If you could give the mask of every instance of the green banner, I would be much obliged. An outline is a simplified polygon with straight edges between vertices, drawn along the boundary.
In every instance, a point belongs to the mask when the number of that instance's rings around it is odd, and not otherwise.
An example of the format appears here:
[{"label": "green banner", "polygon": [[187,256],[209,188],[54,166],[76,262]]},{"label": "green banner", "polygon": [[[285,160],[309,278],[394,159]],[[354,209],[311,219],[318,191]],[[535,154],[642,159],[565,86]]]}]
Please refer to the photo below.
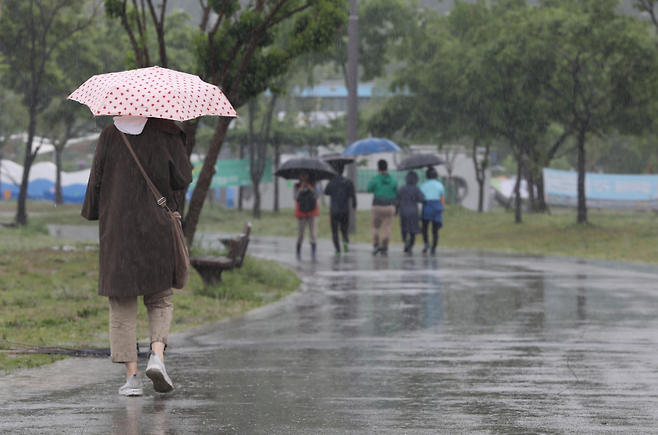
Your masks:
[{"label": "green banner", "polygon": [[[213,177],[210,188],[216,188],[232,186],[251,186],[250,168],[249,159],[243,159],[239,160],[225,160],[217,161],[215,168],[216,172]],[[273,181],[272,168],[272,158],[267,158],[264,172],[260,183],[269,183]],[[193,168],[193,182],[190,184],[189,189],[195,189],[199,175],[203,166],[203,162],[196,162]]]}]

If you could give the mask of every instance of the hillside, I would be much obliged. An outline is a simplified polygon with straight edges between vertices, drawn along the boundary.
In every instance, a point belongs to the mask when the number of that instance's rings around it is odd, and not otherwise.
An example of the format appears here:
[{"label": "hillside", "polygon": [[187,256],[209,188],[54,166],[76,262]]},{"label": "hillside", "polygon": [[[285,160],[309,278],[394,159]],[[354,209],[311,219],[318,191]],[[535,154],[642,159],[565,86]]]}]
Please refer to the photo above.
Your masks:
[{"label": "hillside", "polygon": [[[444,14],[450,10],[454,4],[454,0],[418,0],[421,5],[435,9],[439,11],[439,13]],[[633,4],[636,3],[636,0],[619,0],[619,12],[629,14],[635,15],[639,15],[639,12],[633,8]],[[536,0],[529,0],[529,4],[536,4],[540,1]],[[475,2],[475,0],[465,0],[471,2]]]},{"label": "hillside", "polygon": [[[192,22],[196,24],[201,20],[201,7],[197,1],[183,0],[168,0],[168,12],[177,9],[183,10],[192,16]],[[426,7],[436,9],[439,13],[444,14],[450,10],[454,4],[454,0],[419,0],[420,4]],[[633,6],[636,2],[636,0],[620,0],[619,8],[619,12],[635,15],[639,15],[639,13]],[[538,0],[528,0],[532,4],[537,4]],[[476,0],[465,0],[473,2]]]}]

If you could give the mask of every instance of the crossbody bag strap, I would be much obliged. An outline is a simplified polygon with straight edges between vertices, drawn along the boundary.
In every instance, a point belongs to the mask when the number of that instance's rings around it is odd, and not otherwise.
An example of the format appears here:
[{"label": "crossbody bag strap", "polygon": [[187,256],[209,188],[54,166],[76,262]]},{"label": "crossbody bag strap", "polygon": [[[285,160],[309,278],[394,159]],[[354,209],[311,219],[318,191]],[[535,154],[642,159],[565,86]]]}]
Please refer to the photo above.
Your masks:
[{"label": "crossbody bag strap", "polygon": [[167,207],[166,202],[167,202],[165,197],[161,195],[146,173],[126,136],[123,132],[119,131],[123,139],[129,150],[136,162],[143,176],[151,190],[158,205],[163,208],[164,212],[171,213],[171,210]]}]

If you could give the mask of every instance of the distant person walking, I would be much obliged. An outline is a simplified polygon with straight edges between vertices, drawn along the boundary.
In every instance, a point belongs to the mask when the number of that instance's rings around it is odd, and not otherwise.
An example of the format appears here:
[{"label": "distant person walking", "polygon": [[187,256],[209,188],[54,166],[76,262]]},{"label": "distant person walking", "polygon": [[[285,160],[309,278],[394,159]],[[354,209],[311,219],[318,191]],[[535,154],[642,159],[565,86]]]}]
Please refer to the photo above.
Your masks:
[{"label": "distant person walking", "polygon": [[[442,214],[445,204],[445,189],[442,183],[437,180],[438,174],[434,168],[429,168],[426,172],[426,176],[427,180],[421,184],[420,189],[423,194],[424,198],[421,217],[422,219],[422,229],[424,245],[423,253],[431,252],[432,256],[436,253],[436,249],[439,239],[438,231],[442,226]],[[428,233],[430,222],[432,227],[432,245],[429,244],[429,238]]]},{"label": "distant person walking", "polygon": [[[392,222],[395,215],[397,192],[397,181],[387,171],[387,162],[384,160],[378,160],[378,166],[379,174],[370,181],[367,188],[367,192],[374,194],[371,217],[372,229],[373,255],[379,253],[383,256],[387,255],[389,242],[391,233]],[[381,231],[381,246],[380,243],[380,229]]]},{"label": "distant person walking", "polygon": [[397,210],[400,216],[400,221],[402,238],[405,245],[404,252],[410,255],[412,254],[412,249],[415,243],[416,234],[422,233],[419,223],[420,219],[419,215],[418,204],[423,204],[424,200],[424,195],[416,185],[418,181],[418,176],[415,172],[411,171],[406,174],[406,184],[399,189],[397,193]]},{"label": "distant person walking", "polygon": [[316,257],[317,231],[317,219],[319,208],[317,199],[318,195],[315,181],[311,179],[308,172],[302,171],[299,176],[299,182],[294,185],[295,213],[298,224],[298,231],[296,249],[296,256],[299,261],[301,258],[301,249],[306,226],[309,228],[309,236],[311,248],[311,257],[314,261]]},{"label": "distant person walking", "polygon": [[118,393],[125,396],[139,396],[143,394],[143,386],[139,373],[136,334],[138,306],[138,296],[142,296],[148,313],[151,353],[145,374],[152,380],[156,392],[167,392],[173,390],[173,385],[165,370],[164,357],[173,310],[172,298],[174,281],[174,243],[170,218],[156,202],[146,181],[122,137],[120,132],[127,133],[127,138],[147,175],[164,198],[169,209],[176,212],[179,207],[175,195],[185,191],[192,180],[192,170],[185,148],[185,134],[172,120],[132,117],[115,117],[114,123],[103,130],[98,140],[81,215],[88,220],[98,220],[100,238],[98,294],[109,298],[109,333],[112,362],[125,363],[127,380]]},{"label": "distant person walking", "polygon": [[331,197],[330,212],[330,218],[333,241],[335,248],[335,255],[340,257],[341,253],[339,242],[338,227],[340,227],[343,243],[343,252],[349,252],[349,238],[348,234],[350,209],[350,198],[352,202],[351,207],[355,211],[357,207],[357,202],[354,185],[350,180],[342,176],[344,165],[334,166],[339,175],[333,178],[325,187],[324,194]]}]

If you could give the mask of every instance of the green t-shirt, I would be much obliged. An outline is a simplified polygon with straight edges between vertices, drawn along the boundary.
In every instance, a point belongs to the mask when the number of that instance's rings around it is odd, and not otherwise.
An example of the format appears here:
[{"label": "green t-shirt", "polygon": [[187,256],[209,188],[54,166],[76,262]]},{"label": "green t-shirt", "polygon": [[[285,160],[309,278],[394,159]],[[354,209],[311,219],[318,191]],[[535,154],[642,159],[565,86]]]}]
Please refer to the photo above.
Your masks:
[{"label": "green t-shirt", "polygon": [[377,200],[394,201],[397,196],[397,183],[396,179],[388,174],[380,174],[376,176],[369,182],[367,190],[370,193],[374,193],[374,199]]}]

